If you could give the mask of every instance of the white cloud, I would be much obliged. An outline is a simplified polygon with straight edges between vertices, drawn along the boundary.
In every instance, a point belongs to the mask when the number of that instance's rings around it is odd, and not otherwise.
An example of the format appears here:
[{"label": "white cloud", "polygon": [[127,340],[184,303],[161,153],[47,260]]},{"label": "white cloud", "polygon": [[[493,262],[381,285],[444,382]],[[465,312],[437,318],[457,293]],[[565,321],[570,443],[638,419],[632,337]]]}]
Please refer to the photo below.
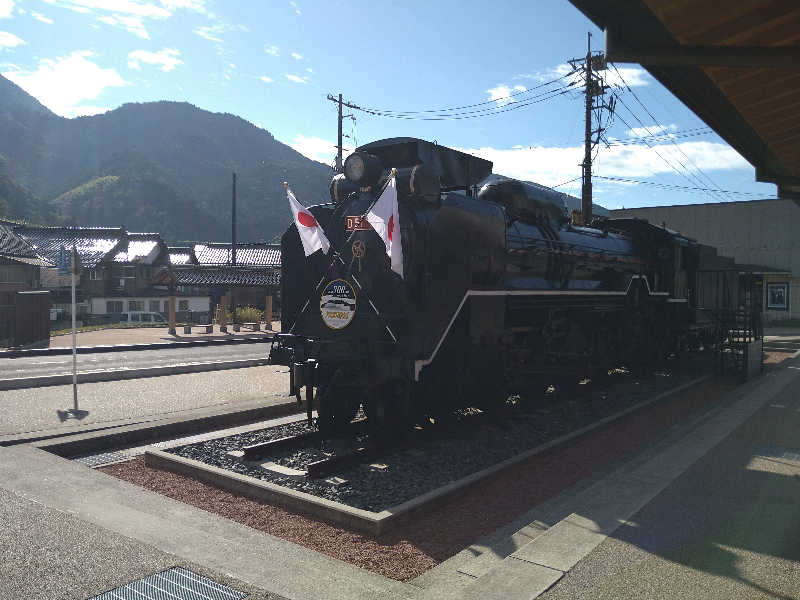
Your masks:
[{"label": "white cloud", "polygon": [[79,12],[88,13],[95,11],[95,10],[127,15],[132,15],[147,18],[167,18],[173,13],[162,6],[151,3],[132,0],[45,0],[47,3]]},{"label": "white cloud", "polygon": [[14,0],[0,0],[0,18],[10,18],[12,15],[14,4]]},{"label": "white cloud", "polygon": [[302,15],[302,13],[296,2],[294,2],[293,0],[289,2],[290,6],[291,6],[294,8],[297,15]]},{"label": "white cloud", "polygon": [[173,12],[177,9],[185,9],[202,14],[206,14],[207,12],[205,5],[205,0],[160,0],[160,2],[168,11]]},{"label": "white cloud", "polygon": [[17,36],[9,32],[0,31],[0,49],[5,48],[12,48],[20,45],[24,45],[27,43]]},{"label": "white cloud", "polygon": [[121,28],[143,39],[150,39],[148,32],[141,18],[137,17],[120,15],[110,15],[108,16],[101,16],[97,17],[97,21]]},{"label": "white cloud", "polygon": [[[609,86],[624,86],[625,82],[631,87],[639,87],[649,85],[653,81],[651,76],[641,67],[619,67],[615,70],[612,66],[600,73]],[[563,84],[572,84],[577,85],[582,84],[584,78],[581,70],[573,74],[573,67],[565,63],[557,66],[528,74],[521,74],[516,77],[524,79],[532,79],[538,82],[546,82],[565,77]]]},{"label": "white cloud", "polygon": [[637,127],[626,131],[626,134],[630,137],[639,138],[652,135],[657,135],[666,131],[673,131],[677,130],[677,126],[674,123],[667,126],[659,125],[652,125],[644,127]]},{"label": "white cloud", "polygon": [[499,107],[514,101],[513,98],[509,98],[512,94],[526,91],[526,86],[516,85],[511,88],[504,84],[497,84],[499,85],[486,91],[489,95],[489,100],[498,102],[497,103]]},{"label": "white cloud", "polygon": [[[674,145],[670,143],[654,145],[655,150],[645,146],[614,146],[600,151],[600,161],[603,175],[609,176],[643,178],[658,174],[675,172],[657,154],[677,165],[678,158],[686,165],[686,160],[681,151],[691,158],[692,162],[704,171],[752,168],[750,164],[729,146],[719,143],[692,141]],[[584,152],[583,145],[571,147],[548,147],[538,146],[510,149],[497,149],[489,147],[473,149],[462,149],[462,151],[493,161],[495,173],[552,186],[580,176],[580,164]]]},{"label": "white cloud", "polygon": [[36,12],[32,11],[31,16],[35,19],[41,22],[48,24],[52,24],[54,23],[53,19],[47,17],[41,13]]},{"label": "white cloud", "polygon": [[289,80],[295,83],[300,83],[305,84],[308,80],[308,76],[301,76],[290,74],[285,74],[285,77]]},{"label": "white cloud", "polygon": [[292,52],[291,55],[292,58],[296,60],[300,60],[303,58],[302,55],[296,52]]},{"label": "white cloud", "polygon": [[158,66],[162,71],[167,72],[174,70],[176,66],[183,64],[183,62],[180,58],[180,51],[173,48],[164,48],[157,52],[152,52],[144,50],[137,50],[133,51],[128,54],[128,66],[133,69],[141,70],[141,63],[144,63]]},{"label": "white cloud", "polygon": [[278,56],[279,54],[279,49],[276,45],[272,45],[264,48],[265,53],[269,54],[273,56]]},{"label": "white cloud", "polygon": [[[336,154],[336,143],[333,141],[314,136],[307,137],[301,134],[297,134],[293,142],[287,144],[301,154],[310,159],[318,161],[327,164],[332,162]],[[343,150],[346,155],[353,150],[345,147]]]},{"label": "white cloud", "polygon": [[210,41],[221,43],[223,40],[217,35],[222,32],[220,26],[202,26],[193,30],[193,33]]},{"label": "white cloud", "polygon": [[243,25],[234,26],[226,23],[217,23],[219,24],[208,26],[200,26],[193,30],[195,34],[208,40],[218,43],[222,42],[221,34],[223,34],[233,30],[248,31],[247,27]]},{"label": "white cloud", "polygon": [[57,114],[68,117],[79,115],[86,108],[96,109],[99,107],[80,105],[85,100],[94,100],[108,87],[124,86],[128,84],[114,68],[102,68],[90,59],[96,55],[92,52],[86,50],[72,52],[69,56],[41,60],[36,71],[14,71],[1,73],[21,87]]},{"label": "white cloud", "polygon": [[259,79],[264,82],[266,83],[270,83],[274,82],[274,79],[270,77],[266,76],[260,76]]},{"label": "white cloud", "polygon": [[70,115],[71,117],[86,116],[91,116],[99,114],[102,114],[111,110],[109,107],[105,107],[88,105],[80,105],[73,108],[72,112]]}]

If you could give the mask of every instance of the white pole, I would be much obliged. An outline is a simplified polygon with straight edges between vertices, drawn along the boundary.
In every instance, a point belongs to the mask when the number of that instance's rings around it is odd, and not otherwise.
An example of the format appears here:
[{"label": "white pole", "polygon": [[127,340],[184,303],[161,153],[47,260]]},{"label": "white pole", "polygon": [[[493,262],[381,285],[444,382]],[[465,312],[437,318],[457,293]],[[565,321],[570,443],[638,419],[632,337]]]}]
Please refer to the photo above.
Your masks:
[{"label": "white pole", "polygon": [[71,270],[71,289],[72,311],[72,347],[73,367],[72,371],[73,379],[73,410],[77,412],[78,408],[77,381],[76,339],[76,276],[77,266],[76,261],[77,257],[77,253],[73,251],[73,262]]}]

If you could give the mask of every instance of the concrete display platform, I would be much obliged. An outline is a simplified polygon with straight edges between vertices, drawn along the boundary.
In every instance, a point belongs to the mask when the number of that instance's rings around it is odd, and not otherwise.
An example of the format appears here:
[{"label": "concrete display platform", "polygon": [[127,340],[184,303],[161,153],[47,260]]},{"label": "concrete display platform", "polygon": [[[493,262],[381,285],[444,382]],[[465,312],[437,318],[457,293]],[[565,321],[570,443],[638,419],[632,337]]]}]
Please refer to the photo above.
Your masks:
[{"label": "concrete display platform", "polygon": [[149,466],[189,476],[219,488],[289,509],[302,511],[324,520],[377,536],[417,515],[440,506],[463,491],[532,457],[555,448],[589,432],[709,379],[712,375],[707,375],[695,379],[581,428],[558,437],[543,444],[402,503],[378,512],[356,508],[307,493],[186,458],[155,448],[148,448],[145,453],[145,462]]}]

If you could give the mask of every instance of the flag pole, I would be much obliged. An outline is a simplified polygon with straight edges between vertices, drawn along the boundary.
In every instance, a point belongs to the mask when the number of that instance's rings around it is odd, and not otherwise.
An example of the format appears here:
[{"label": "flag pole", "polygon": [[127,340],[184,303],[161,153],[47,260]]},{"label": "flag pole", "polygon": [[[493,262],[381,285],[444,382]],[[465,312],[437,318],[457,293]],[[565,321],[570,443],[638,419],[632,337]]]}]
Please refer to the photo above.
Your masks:
[{"label": "flag pole", "polygon": [[[295,319],[288,333],[293,333],[296,325],[300,318],[306,311],[310,303],[311,298],[316,295],[326,278],[327,271],[332,267],[337,258],[343,266],[344,262],[341,258],[340,253],[352,239],[356,233],[356,228],[350,235],[334,254],[334,256],[314,290],[308,297],[303,307]],[[380,192],[367,209],[361,216],[359,222],[369,213],[385,191],[389,184],[396,175],[398,169],[392,168],[389,176]],[[397,339],[372,301],[368,298],[370,305],[381,320],[392,339],[397,343]],[[355,276],[351,273],[352,278],[358,286],[361,291],[363,291],[362,287]],[[289,184],[285,181],[284,186],[288,192]]]}]

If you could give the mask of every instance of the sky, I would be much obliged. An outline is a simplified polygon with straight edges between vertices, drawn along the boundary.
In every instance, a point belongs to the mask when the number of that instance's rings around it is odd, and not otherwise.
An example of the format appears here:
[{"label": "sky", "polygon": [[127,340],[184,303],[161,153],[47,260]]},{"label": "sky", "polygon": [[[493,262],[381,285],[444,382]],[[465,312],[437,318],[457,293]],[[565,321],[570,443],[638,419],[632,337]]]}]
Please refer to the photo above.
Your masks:
[{"label": "sky", "polygon": [[[342,93],[345,101],[372,112],[345,108],[345,148],[388,137],[407,136],[423,138],[493,160],[495,173],[532,181],[579,196],[584,130],[584,96],[567,60],[585,57],[589,32],[593,49],[602,50],[604,34],[566,0],[440,0],[436,1],[311,0],[0,0],[0,73],[24,89],[52,111],[67,118],[103,113],[125,103],[164,100],[185,101],[206,110],[239,115],[310,158],[329,164],[334,161],[337,130],[336,105],[326,97]],[[775,185],[754,182],[754,168],[638,65],[618,64],[602,72],[608,87],[605,103],[617,96],[614,114],[602,110],[603,138],[594,151],[594,202],[612,208],[744,200],[775,197]]]}]

